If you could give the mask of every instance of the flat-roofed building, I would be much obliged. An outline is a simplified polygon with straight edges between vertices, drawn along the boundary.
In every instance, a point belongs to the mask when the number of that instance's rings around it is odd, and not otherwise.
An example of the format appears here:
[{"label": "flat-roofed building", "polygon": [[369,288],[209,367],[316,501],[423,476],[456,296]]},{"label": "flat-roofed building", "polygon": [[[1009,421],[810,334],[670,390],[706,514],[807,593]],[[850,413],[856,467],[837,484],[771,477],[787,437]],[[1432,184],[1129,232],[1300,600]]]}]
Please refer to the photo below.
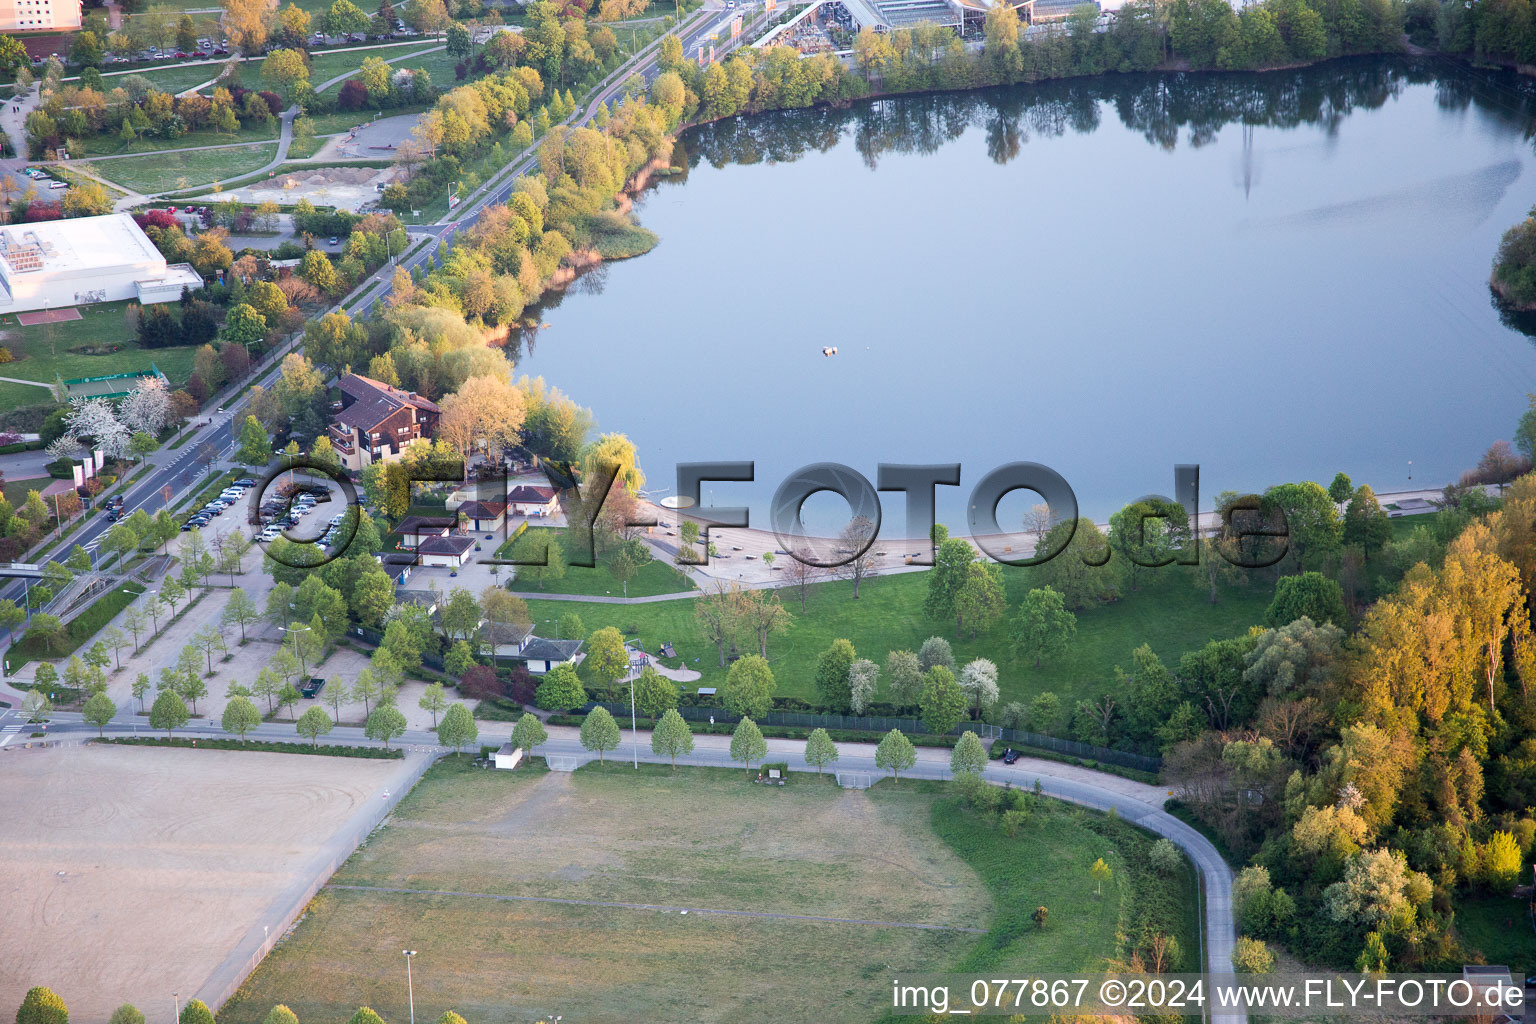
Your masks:
[{"label": "flat-roofed building", "polygon": [[82,23],[81,0],[0,0],[0,31],[5,33],[79,29]]},{"label": "flat-roofed building", "polygon": [[188,264],[169,264],[141,228],[126,214],[0,226],[0,312],[19,312],[129,299],[145,304],[177,301],[184,291],[202,288],[203,278]]}]

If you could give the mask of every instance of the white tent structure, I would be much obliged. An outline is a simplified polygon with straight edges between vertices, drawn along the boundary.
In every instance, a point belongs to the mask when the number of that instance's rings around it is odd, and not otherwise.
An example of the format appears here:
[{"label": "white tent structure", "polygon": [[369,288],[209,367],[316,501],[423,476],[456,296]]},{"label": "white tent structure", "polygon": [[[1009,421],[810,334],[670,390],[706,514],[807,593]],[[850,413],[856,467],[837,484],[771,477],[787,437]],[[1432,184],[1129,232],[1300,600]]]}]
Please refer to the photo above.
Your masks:
[{"label": "white tent structure", "polygon": [[0,226],[0,313],[59,308],[89,303],[134,299],[144,304],[176,301],[185,289],[201,289],[204,279],[187,264],[170,265],[129,214],[103,216]]}]

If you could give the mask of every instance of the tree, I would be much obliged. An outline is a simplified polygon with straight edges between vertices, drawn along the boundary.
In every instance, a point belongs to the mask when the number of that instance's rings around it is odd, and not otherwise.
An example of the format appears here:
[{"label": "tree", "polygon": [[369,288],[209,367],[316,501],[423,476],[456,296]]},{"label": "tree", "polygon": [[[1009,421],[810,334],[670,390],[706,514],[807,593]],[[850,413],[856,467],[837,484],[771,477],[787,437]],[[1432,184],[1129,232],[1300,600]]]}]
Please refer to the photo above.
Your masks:
[{"label": "tree", "polygon": [[840,756],[838,750],[825,728],[817,727],[807,739],[804,756],[806,763],[817,768],[819,776],[822,772],[823,768],[836,762]]},{"label": "tree", "polygon": [[1272,972],[1275,964],[1275,958],[1262,940],[1242,935],[1237,940],[1232,953],[1232,961],[1234,970],[1239,973],[1249,973],[1262,974]]},{"label": "tree", "polygon": [[743,761],[750,772],[752,761],[765,757],[767,752],[767,744],[759,728],[750,717],[743,717],[738,723],[733,733],[730,748],[730,753],[733,760]]},{"label": "tree", "polygon": [[125,1003],[114,1010],[107,1024],[145,1024],[144,1014],[132,1005]]},{"label": "tree", "polygon": [[995,706],[999,698],[998,671],[995,663],[985,658],[978,658],[970,662],[963,668],[958,681],[967,697],[973,712],[973,716],[978,719]]},{"label": "tree", "polygon": [[131,694],[137,701],[139,706],[139,710],[142,711],[144,698],[151,688],[151,682],[147,674],[141,672],[137,676],[131,688]]},{"label": "tree", "polygon": [[1343,504],[1349,501],[1354,494],[1354,488],[1350,477],[1341,471],[1335,476],[1329,486],[1328,491],[1329,497],[1337,504]]},{"label": "tree", "polygon": [[1027,592],[1013,621],[1012,638],[1014,648],[1020,657],[1032,657],[1036,668],[1040,668],[1043,657],[1062,652],[1074,641],[1076,633],[1076,616],[1066,608],[1062,595],[1048,585]]},{"label": "tree", "polygon": [[926,672],[934,666],[942,666],[952,671],[956,668],[956,664],[949,641],[941,637],[934,636],[925,641],[921,646],[918,655],[919,667],[922,672]]},{"label": "tree", "polygon": [[215,1024],[215,1019],[212,1012],[205,1003],[197,999],[192,999],[182,1008],[177,1024]]},{"label": "tree", "polygon": [[277,691],[276,702],[279,708],[294,708],[302,698],[300,691],[291,683],[286,683]]},{"label": "tree", "polygon": [[1392,526],[1389,515],[1380,505],[1373,490],[1367,485],[1362,485],[1350,498],[1343,520],[1343,539],[1345,543],[1359,546],[1366,559],[1383,548],[1392,538]]},{"label": "tree", "polygon": [[[296,49],[277,49],[269,52],[262,64],[261,79],[263,84],[289,102],[293,102],[301,90],[301,83],[308,83],[310,71],[307,56],[304,51]],[[305,277],[312,284],[316,284]]]},{"label": "tree", "polygon": [[694,742],[691,730],[676,709],[669,709],[656,724],[653,730],[651,743],[653,752],[658,756],[668,756],[674,771],[677,756],[692,753]]},{"label": "tree", "polygon": [[585,750],[598,752],[601,763],[605,751],[616,749],[621,741],[621,734],[619,726],[607,709],[600,706],[594,708],[584,719],[580,729],[580,740]]},{"label": "tree", "polygon": [[112,626],[103,631],[101,640],[91,650],[95,650],[97,645],[111,651],[114,659],[115,671],[121,671],[120,651],[129,645],[128,636],[117,626]]},{"label": "tree", "polygon": [[1037,907],[1031,916],[1038,929],[1043,930],[1047,922],[1049,912],[1047,907],[1042,905]]},{"label": "tree", "polygon": [[916,757],[914,748],[910,740],[898,729],[892,729],[880,742],[877,747],[875,758],[877,768],[890,771],[894,780],[899,777],[900,771],[910,769],[915,763]]},{"label": "tree", "polygon": [[95,693],[85,701],[82,707],[82,717],[87,723],[97,725],[99,732],[99,736],[104,736],[104,728],[115,716],[117,712],[117,707],[104,691]]},{"label": "tree", "polygon": [[[313,747],[317,747],[319,737],[330,732],[333,726],[333,720],[319,706],[312,706],[301,715],[296,724],[296,730],[298,734],[310,739]],[[381,735],[376,735],[372,730],[366,734],[371,738],[383,738],[387,749],[389,739],[398,734],[384,732],[381,727]],[[390,710],[403,721],[403,716],[396,710],[380,708],[380,712]],[[375,725],[371,716],[368,723],[371,730]]]},{"label": "tree", "polygon": [[1283,577],[1277,583],[1274,597],[1266,612],[1266,621],[1272,626],[1282,626],[1304,616],[1316,623],[1348,624],[1342,590],[1338,583],[1318,572],[1309,572]]},{"label": "tree", "polygon": [[1536,394],[1528,394],[1529,404],[1527,409],[1520,417],[1514,436],[1515,447],[1529,459],[1536,461]]},{"label": "tree", "polygon": [[[407,721],[403,713],[391,705],[385,704],[377,708],[369,715],[365,724],[365,734],[369,739],[382,741],[388,750],[390,740],[403,734],[407,726]],[[321,717],[325,719],[327,730],[330,726],[330,720],[322,714]]]},{"label": "tree", "polygon": [[721,699],[725,708],[733,714],[745,717],[761,718],[771,710],[776,685],[773,674],[766,661],[760,655],[745,655],[732,664],[721,692]]},{"label": "tree", "polygon": [[210,624],[205,626],[194,634],[191,641],[193,645],[203,652],[206,658],[208,675],[213,675],[212,660],[212,655],[215,650],[225,648],[225,643],[222,634],[216,626]]},{"label": "tree", "polygon": [[46,722],[52,710],[52,703],[46,692],[40,689],[35,689],[28,692],[22,703],[22,709],[28,722]]},{"label": "tree", "polygon": [[469,56],[472,50],[471,38],[468,29],[458,22],[448,24],[446,38],[446,50],[448,55],[457,59],[461,59]]},{"label": "tree", "polygon": [[849,685],[849,674],[853,663],[857,658],[857,654],[850,640],[840,638],[835,640],[818,659],[815,681],[818,696],[822,705],[831,713],[846,714],[851,708],[851,695]]},{"label": "tree", "polygon": [[919,705],[924,723],[932,732],[942,735],[954,728],[966,714],[967,700],[965,693],[949,669],[937,665],[925,672],[923,688],[919,698]]},{"label": "tree", "polygon": [[16,1024],[68,1024],[68,1013],[66,1005],[62,999],[49,988],[39,986],[31,988],[26,994],[16,1014]]},{"label": "tree", "polygon": [[622,634],[615,627],[606,627],[596,631],[587,639],[585,665],[590,674],[605,685],[611,688],[612,682],[628,672],[629,658]]},{"label": "tree", "polygon": [[32,622],[27,631],[26,636],[42,643],[48,651],[53,652],[62,647],[67,637],[65,625],[59,617],[48,613],[40,613],[33,616]]},{"label": "tree", "polygon": [[963,774],[979,776],[987,766],[988,758],[987,751],[977,734],[968,730],[963,734],[953,750],[951,758],[951,770],[957,777]]},{"label": "tree", "polygon": [[165,729],[169,738],[175,729],[186,724],[190,717],[187,706],[180,695],[170,688],[161,691],[152,705],[149,717],[150,726],[156,729]]},{"label": "tree", "polygon": [[872,550],[876,534],[876,525],[865,516],[855,516],[840,532],[836,547],[836,554],[843,562],[832,570],[840,577],[853,582],[852,595],[854,599],[860,598],[860,586],[865,579],[878,574],[877,557]]},{"label": "tree", "polygon": [[678,685],[660,674],[651,665],[646,665],[633,683],[635,704],[640,713],[651,719],[659,718],[665,711],[674,708],[678,705],[679,693]]},{"label": "tree", "polygon": [[1107,564],[1112,553],[1108,541],[1091,519],[1079,518],[1058,523],[1047,532],[1037,551],[1036,559],[1054,551],[1054,556],[1030,569],[1030,580],[1033,585],[1050,586],[1061,594],[1067,607],[1074,610],[1098,605],[1113,599],[1117,594],[1116,570]]},{"label": "tree", "polygon": [[464,745],[475,742],[478,737],[478,730],[468,706],[461,702],[456,702],[450,706],[437,727],[438,740],[444,745],[454,747],[457,755]]},{"label": "tree", "polygon": [[1149,851],[1149,862],[1153,869],[1162,875],[1170,876],[1176,873],[1183,865],[1184,859],[1177,846],[1170,840],[1164,838],[1155,841]]},{"label": "tree", "polygon": [[1112,871],[1102,858],[1098,858],[1090,867],[1089,872],[1091,878],[1096,882],[1096,893],[1102,897],[1102,884],[1110,879],[1112,875]]},{"label": "tree", "polygon": [[365,704],[365,718],[371,714],[373,705],[381,696],[382,688],[375,673],[371,667],[366,667],[359,672],[352,688],[352,700]]},{"label": "tree", "polygon": [[546,675],[535,693],[535,704],[543,710],[559,712],[566,712],[586,704],[589,698],[574,668],[567,664],[555,665]]},{"label": "tree", "polygon": [[897,650],[887,653],[886,672],[889,682],[889,690],[900,704],[914,704],[920,692],[922,683],[922,668],[918,655],[906,650]]},{"label": "tree", "polygon": [[368,15],[349,0],[336,0],[323,16],[322,20],[325,33],[330,36],[345,36],[364,33],[368,30],[370,22]]},{"label": "tree", "polygon": [[258,621],[261,617],[253,599],[242,589],[236,589],[232,593],[221,616],[221,621],[226,625],[238,625],[240,632],[240,640],[242,644],[246,642],[246,627]]},{"label": "tree", "polygon": [[1262,511],[1278,510],[1283,513],[1289,533],[1288,552],[1282,564],[1289,572],[1321,567],[1336,554],[1342,537],[1342,523],[1336,506],[1326,490],[1314,482],[1280,484],[1268,489],[1263,496]]},{"label": "tree", "polygon": [[221,725],[226,732],[235,733],[243,740],[248,732],[261,724],[261,715],[258,708],[246,697],[237,695],[227,702],[221,718]]},{"label": "tree", "polygon": [[703,636],[716,646],[719,666],[725,668],[727,647],[735,647],[735,639],[741,624],[743,592],[739,586],[728,586],[717,581],[711,589],[694,601],[694,614]]},{"label": "tree", "polygon": [[860,658],[854,661],[849,670],[849,698],[850,710],[856,715],[862,715],[872,701],[878,685],[879,668],[872,660]]},{"label": "tree", "polygon": [[448,706],[444,687],[441,682],[436,682],[429,685],[418,702],[418,708],[429,711],[432,715],[432,729],[436,729],[438,717]]},{"label": "tree", "polygon": [[525,713],[515,724],[512,732],[511,741],[515,748],[520,748],[531,754],[536,747],[547,741],[548,737],[547,731],[539,718],[531,713]]}]

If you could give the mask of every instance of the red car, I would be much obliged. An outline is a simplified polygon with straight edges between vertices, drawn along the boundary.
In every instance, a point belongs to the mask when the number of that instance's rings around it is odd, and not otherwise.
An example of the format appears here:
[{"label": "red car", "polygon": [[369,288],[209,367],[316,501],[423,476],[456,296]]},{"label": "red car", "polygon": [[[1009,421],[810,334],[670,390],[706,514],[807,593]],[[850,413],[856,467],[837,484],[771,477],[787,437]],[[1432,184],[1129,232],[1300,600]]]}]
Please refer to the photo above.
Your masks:
[{"label": "red car", "polygon": [[199,50],[200,51],[195,51],[190,55],[194,58],[205,58],[209,55],[207,52]]},{"label": "red car", "polygon": [[179,59],[185,59],[188,55],[187,53],[178,50],[173,54],[174,58]]},{"label": "red car", "polygon": [[214,56],[225,56],[229,54],[229,50],[221,48],[213,51]]}]

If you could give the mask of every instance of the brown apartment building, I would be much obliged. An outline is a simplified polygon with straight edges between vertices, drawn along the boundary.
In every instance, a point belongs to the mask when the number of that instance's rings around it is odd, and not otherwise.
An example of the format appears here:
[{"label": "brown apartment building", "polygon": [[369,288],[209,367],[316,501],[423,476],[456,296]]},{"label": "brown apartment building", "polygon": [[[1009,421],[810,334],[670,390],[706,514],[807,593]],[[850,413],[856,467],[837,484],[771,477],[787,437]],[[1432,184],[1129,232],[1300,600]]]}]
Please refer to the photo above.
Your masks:
[{"label": "brown apartment building", "polygon": [[441,411],[436,404],[415,394],[358,374],[348,374],[340,380],[341,408],[334,416],[329,429],[330,438],[342,462],[349,470],[358,471],[376,462],[386,462],[398,459],[406,447],[419,439],[431,437]]}]

